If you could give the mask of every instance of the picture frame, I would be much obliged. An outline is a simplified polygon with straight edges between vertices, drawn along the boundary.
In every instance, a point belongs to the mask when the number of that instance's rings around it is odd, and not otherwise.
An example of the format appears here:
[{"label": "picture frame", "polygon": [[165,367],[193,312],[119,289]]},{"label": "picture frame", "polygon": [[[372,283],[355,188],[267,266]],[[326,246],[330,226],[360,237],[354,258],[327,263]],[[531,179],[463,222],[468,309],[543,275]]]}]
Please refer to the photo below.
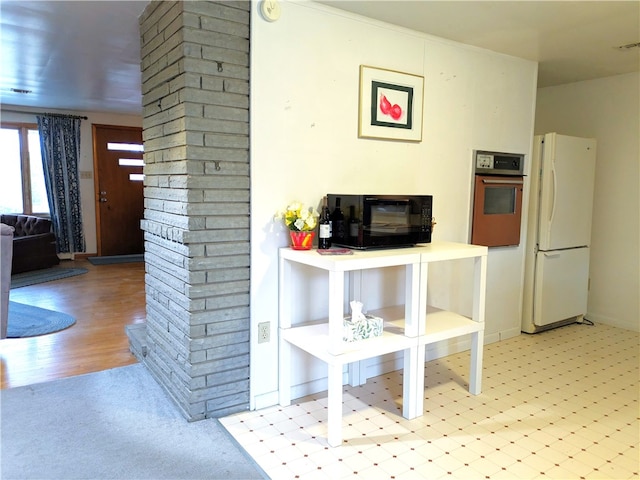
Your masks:
[{"label": "picture frame", "polygon": [[387,69],[360,65],[359,113],[358,132],[358,138],[384,139],[417,142],[422,142],[424,80],[423,76],[396,71]]}]

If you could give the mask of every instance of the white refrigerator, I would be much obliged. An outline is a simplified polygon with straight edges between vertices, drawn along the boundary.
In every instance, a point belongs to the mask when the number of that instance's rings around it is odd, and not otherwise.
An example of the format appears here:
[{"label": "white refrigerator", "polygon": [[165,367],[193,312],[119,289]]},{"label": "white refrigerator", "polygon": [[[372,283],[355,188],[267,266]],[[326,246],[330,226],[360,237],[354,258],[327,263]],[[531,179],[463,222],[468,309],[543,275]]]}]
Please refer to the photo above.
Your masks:
[{"label": "white refrigerator", "polygon": [[535,137],[531,166],[526,245],[522,327],[523,332],[534,333],[581,320],[586,313],[589,282],[589,263],[596,153],[596,140],[592,139],[566,136],[555,133]]}]

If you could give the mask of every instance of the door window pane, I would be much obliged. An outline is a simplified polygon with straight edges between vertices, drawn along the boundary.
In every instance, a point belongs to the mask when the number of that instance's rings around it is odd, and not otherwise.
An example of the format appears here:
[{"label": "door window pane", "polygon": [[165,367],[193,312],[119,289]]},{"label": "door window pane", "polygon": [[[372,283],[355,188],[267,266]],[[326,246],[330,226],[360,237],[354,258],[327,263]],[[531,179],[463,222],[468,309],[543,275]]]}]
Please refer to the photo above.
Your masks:
[{"label": "door window pane", "polygon": [[2,166],[2,175],[0,175],[0,213],[23,213],[21,160],[20,149],[20,139],[19,130],[2,128],[0,131],[0,142],[3,154],[0,161]]},{"label": "door window pane", "polygon": [[140,152],[144,152],[144,146],[141,144],[130,143],[126,143],[108,142],[107,145],[107,150],[114,151],[123,151]]}]

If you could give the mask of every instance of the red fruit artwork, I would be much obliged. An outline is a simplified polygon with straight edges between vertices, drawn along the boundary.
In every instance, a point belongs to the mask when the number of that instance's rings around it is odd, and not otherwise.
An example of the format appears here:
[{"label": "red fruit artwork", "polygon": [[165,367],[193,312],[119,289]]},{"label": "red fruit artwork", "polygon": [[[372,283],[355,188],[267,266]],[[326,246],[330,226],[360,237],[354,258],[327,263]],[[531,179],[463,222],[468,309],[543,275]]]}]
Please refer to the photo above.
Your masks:
[{"label": "red fruit artwork", "polygon": [[390,115],[395,121],[401,118],[403,112],[401,107],[397,104],[392,105],[386,97],[386,96],[382,95],[380,99],[380,111],[385,115]]},{"label": "red fruit artwork", "polygon": [[383,94],[380,99],[380,110],[381,110],[383,114],[388,115],[392,108],[391,104]]},{"label": "red fruit artwork", "polygon": [[396,104],[394,104],[391,109],[390,115],[394,120],[398,120],[401,116],[402,114],[402,110],[400,106]]}]

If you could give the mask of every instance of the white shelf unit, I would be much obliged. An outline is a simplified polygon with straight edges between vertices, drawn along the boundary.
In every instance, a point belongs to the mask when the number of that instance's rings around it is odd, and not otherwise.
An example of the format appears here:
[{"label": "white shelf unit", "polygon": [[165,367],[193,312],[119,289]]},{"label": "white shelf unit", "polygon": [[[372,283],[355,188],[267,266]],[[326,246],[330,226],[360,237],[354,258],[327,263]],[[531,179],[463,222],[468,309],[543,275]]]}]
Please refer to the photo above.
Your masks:
[{"label": "white shelf unit", "polygon": [[[410,419],[422,414],[423,406],[425,345],[443,340],[471,334],[470,392],[477,395],[481,389],[482,349],[485,303],[487,247],[447,242],[434,242],[429,244],[408,248],[367,251],[355,251],[352,255],[322,256],[315,250],[302,251],[286,248],[280,249],[279,266],[279,404],[285,406],[291,404],[291,351],[294,346],[325,362],[328,370],[328,444],[336,447],[342,443],[342,374],[344,365],[389,353],[403,351],[403,416]],[[405,266],[405,304],[368,312],[385,319],[383,336],[356,342],[343,342],[342,337],[342,326],[344,315],[344,291],[346,274],[369,269]],[[474,275],[473,310],[471,318],[452,312],[435,309],[427,305],[428,264],[432,262],[462,259],[475,258]],[[329,286],[328,317],[324,322],[292,327],[292,300],[287,294],[294,264],[301,264],[327,271]]]}]

